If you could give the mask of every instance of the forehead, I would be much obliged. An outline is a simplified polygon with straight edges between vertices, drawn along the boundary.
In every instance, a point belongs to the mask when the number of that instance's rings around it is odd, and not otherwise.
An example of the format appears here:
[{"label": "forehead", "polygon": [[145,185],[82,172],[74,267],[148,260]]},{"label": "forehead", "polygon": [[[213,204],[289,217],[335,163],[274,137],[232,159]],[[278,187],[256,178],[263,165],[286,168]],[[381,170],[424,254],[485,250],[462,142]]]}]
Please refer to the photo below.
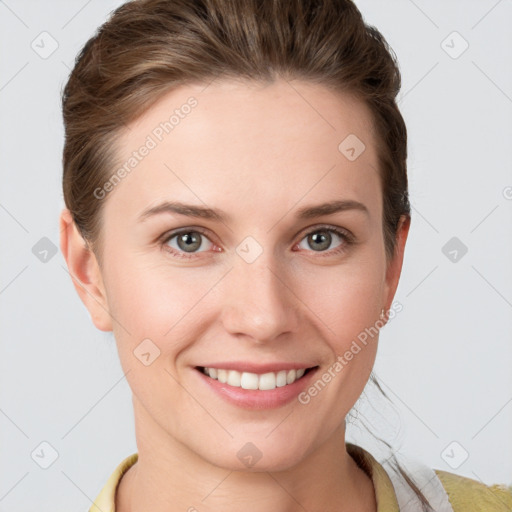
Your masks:
[{"label": "forehead", "polygon": [[226,205],[247,210],[252,205],[257,213],[280,204],[286,210],[303,199],[310,204],[315,200],[347,198],[379,204],[380,183],[377,168],[377,158],[371,114],[363,103],[346,94],[336,93],[322,86],[305,82],[280,80],[266,85],[229,79],[208,84],[193,84],[179,87],[169,92],[129,126],[120,139],[117,151],[116,169],[124,168],[123,176],[109,197],[110,208],[122,206],[130,219],[151,204],[170,198],[227,209]]}]

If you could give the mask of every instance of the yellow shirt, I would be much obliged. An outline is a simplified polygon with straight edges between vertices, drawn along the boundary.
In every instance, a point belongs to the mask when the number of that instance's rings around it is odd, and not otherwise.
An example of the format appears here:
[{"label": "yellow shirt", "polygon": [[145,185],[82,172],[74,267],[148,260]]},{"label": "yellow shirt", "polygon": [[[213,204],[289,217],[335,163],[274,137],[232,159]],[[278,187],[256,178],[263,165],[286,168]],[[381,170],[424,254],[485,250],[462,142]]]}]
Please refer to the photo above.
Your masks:
[{"label": "yellow shirt", "polygon": [[[512,485],[508,486],[496,484],[489,486],[475,480],[440,470],[435,471],[447,494],[454,512],[512,512]],[[347,451],[362,470],[366,472],[373,482],[377,504],[377,512],[400,512],[392,481],[383,467],[370,453],[358,446],[346,442]],[[88,512],[115,512],[115,493],[122,476],[138,459],[138,453],[134,453],[123,460],[114,471],[90,508]]]}]

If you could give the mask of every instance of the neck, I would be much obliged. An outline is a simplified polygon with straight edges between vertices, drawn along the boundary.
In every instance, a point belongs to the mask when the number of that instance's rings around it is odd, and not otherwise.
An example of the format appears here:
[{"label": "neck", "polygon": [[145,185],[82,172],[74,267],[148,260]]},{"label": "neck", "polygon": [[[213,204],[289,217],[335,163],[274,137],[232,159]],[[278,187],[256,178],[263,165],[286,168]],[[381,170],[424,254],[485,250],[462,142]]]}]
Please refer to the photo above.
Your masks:
[{"label": "neck", "polygon": [[278,512],[292,512],[308,510],[324,510],[373,512],[377,510],[372,481],[347,453],[345,442],[345,424],[335,431],[327,441],[290,469],[278,471],[244,471],[216,466],[205,460],[153,424],[151,429],[144,421],[136,426],[138,455],[138,461],[125,473],[118,487],[116,498],[116,512],[162,512],[185,511],[192,512],[235,511],[256,512],[271,510]]}]

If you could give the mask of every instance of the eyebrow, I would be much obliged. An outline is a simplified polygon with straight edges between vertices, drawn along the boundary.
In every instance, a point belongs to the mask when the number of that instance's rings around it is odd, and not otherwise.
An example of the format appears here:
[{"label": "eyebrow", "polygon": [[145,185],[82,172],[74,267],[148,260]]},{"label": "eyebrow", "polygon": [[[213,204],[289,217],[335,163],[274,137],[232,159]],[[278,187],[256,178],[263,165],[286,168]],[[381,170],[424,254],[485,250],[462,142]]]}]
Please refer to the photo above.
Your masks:
[{"label": "eyebrow", "polygon": [[[231,221],[231,217],[225,212],[219,209],[214,209],[206,207],[188,204],[176,201],[165,201],[160,204],[144,210],[138,218],[138,222],[142,222],[151,217],[165,213],[168,214],[179,214],[185,216],[213,220],[225,223]],[[369,211],[364,204],[354,200],[337,200],[317,205],[303,207],[297,210],[296,215],[296,219],[309,219],[332,214],[343,211],[352,210],[360,211],[369,216]]]}]

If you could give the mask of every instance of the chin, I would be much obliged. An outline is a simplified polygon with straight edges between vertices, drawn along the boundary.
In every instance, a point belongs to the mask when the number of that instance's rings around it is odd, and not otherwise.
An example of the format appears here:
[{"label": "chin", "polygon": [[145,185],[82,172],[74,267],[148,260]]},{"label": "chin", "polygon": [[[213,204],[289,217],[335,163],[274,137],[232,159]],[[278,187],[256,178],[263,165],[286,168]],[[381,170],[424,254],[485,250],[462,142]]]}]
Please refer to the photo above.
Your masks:
[{"label": "chin", "polygon": [[241,442],[234,440],[230,441],[229,446],[225,446],[220,454],[206,454],[203,458],[214,465],[230,471],[238,471],[258,473],[259,472],[267,472],[286,471],[300,464],[308,455],[307,445],[305,441],[297,439],[295,445],[284,442],[276,443],[276,440],[265,439],[266,433],[259,437],[251,435],[252,441],[245,441]]}]

